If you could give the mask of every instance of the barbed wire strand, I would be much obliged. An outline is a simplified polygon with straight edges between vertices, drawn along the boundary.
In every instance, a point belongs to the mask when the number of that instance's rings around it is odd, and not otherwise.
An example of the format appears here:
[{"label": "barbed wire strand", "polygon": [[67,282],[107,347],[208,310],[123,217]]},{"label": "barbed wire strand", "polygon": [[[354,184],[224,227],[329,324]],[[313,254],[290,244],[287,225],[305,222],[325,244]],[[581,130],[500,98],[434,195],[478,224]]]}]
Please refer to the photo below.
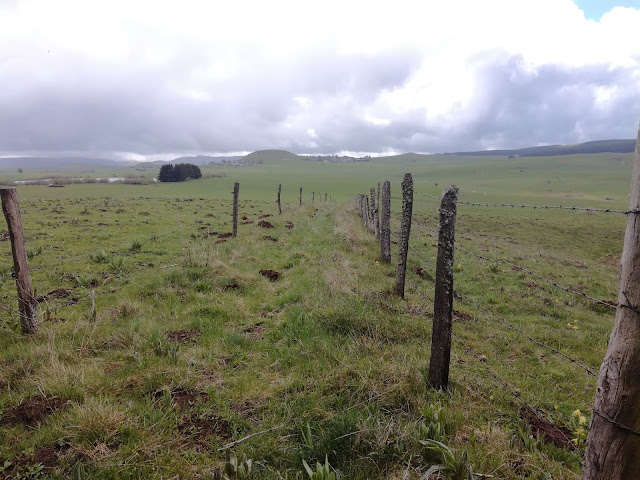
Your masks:
[{"label": "barbed wire strand", "polygon": [[[484,203],[464,201],[458,200],[457,204],[471,206],[500,207],[522,208],[541,209],[559,209],[564,210],[585,211],[607,213],[627,214],[636,213],[640,213],[640,209],[621,210],[611,209],[606,209],[587,207],[568,206],[556,205],[551,206],[547,205],[534,205],[505,203]],[[440,199],[440,196],[432,195],[413,191],[417,194],[429,198]]]}]

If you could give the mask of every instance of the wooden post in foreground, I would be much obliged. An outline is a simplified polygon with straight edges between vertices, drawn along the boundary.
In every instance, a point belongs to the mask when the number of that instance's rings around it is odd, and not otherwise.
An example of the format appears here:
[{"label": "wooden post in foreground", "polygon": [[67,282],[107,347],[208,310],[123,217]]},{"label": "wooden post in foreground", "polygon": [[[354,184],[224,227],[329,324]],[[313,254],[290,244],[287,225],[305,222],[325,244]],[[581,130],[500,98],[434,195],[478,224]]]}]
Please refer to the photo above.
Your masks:
[{"label": "wooden post in foreground", "polygon": [[303,205],[302,204],[302,189],[303,191],[302,187],[300,187],[299,192],[299,206]]},{"label": "wooden post in foreground", "polygon": [[7,224],[10,237],[17,290],[20,321],[22,333],[28,335],[36,334],[38,332],[37,311],[37,304],[32,290],[30,274],[28,265],[25,241],[19,208],[17,193],[15,188],[4,188],[0,190],[0,196],[2,204],[2,208]]},{"label": "wooden post in foreground", "polygon": [[380,235],[381,255],[381,261],[385,263],[391,263],[390,234],[390,183],[388,180],[384,182],[382,189],[382,210]]},{"label": "wooden post in foreground", "polygon": [[282,212],[281,207],[281,184],[279,184],[277,192],[277,201],[279,214],[280,216]]},{"label": "wooden post in foreground", "polygon": [[621,261],[618,303],[615,321],[604,360],[600,368],[582,472],[581,480],[620,480],[638,478],[640,469],[640,380],[640,265],[640,128],[635,150],[631,187],[630,203]]},{"label": "wooden post in foreground", "polygon": [[457,209],[458,188],[454,186],[448,186],[444,191],[441,198],[438,248],[436,268],[434,311],[430,360],[428,376],[431,386],[437,389],[446,389],[448,385],[452,330],[454,252],[455,228]]},{"label": "wooden post in foreground", "polygon": [[238,213],[238,203],[239,187],[239,183],[235,181],[233,192],[233,229],[232,233],[233,237],[237,236]]},{"label": "wooden post in foreground", "polygon": [[376,219],[378,218],[377,211],[376,192],[374,187],[370,187],[370,202],[371,206],[370,217],[370,232],[377,236],[377,232],[379,228],[376,224]]},{"label": "wooden post in foreground", "polygon": [[395,292],[403,298],[404,297],[406,270],[406,266],[412,215],[413,189],[413,182],[411,173],[406,173],[402,182],[402,213],[400,238],[398,242],[398,258],[396,278]]}]

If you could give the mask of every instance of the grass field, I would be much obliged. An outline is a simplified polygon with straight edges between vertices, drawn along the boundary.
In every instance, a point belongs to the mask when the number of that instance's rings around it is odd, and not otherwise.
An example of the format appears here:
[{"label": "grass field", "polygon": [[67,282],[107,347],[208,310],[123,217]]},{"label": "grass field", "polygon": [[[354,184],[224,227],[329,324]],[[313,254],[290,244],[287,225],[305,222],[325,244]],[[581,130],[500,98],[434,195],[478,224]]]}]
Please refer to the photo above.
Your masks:
[{"label": "grass field", "polygon": [[[416,194],[409,267],[422,266],[422,275],[409,271],[406,299],[392,295],[395,266],[379,263],[379,247],[350,206],[353,196],[388,178],[392,183],[392,230],[399,231],[399,185],[404,172],[413,172],[416,192],[438,195],[447,184],[456,184],[464,201],[627,208],[632,155],[601,155],[507,159],[411,155],[352,164],[323,164],[271,157],[252,167],[205,167],[202,172],[227,176],[167,185],[82,184],[58,188],[18,187],[34,285],[40,298],[40,334],[30,339],[19,335],[9,241],[0,242],[0,413],[0,478],[215,478],[225,466],[229,478],[308,478],[303,463],[329,462],[331,471],[350,479],[421,478],[448,448],[450,471],[440,478],[468,478],[467,457],[474,471],[497,478],[577,479],[596,379],[584,369],[527,338],[513,326],[597,372],[605,351],[615,310],[561,290],[521,270],[484,260],[463,251],[522,265],[562,285],[605,301],[616,301],[618,265],[626,219],[623,215],[587,212],[458,206],[455,288],[467,298],[456,298],[450,391],[430,390],[426,380],[430,346],[437,201]],[[240,224],[238,238],[219,238],[231,229],[231,189],[234,181],[240,182]],[[336,203],[311,202],[311,191],[330,194]],[[277,216],[276,185],[283,184],[283,215]],[[258,272],[269,268],[282,274],[273,282]],[[468,297],[510,323],[511,327],[471,302]],[[249,477],[242,467],[244,458],[253,460]],[[298,208],[298,188],[303,186],[304,206]],[[270,222],[275,228],[259,228],[260,220]],[[91,317],[94,294],[97,319]],[[242,465],[234,470],[231,455]]]}]

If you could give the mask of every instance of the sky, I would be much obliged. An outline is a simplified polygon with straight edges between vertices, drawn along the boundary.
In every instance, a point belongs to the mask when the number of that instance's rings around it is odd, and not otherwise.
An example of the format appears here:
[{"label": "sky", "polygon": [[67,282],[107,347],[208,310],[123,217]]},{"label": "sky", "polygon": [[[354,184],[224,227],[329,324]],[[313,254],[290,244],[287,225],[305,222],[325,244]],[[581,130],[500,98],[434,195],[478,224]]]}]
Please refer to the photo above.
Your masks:
[{"label": "sky", "polygon": [[574,143],[608,138],[635,138],[640,117],[640,0],[446,0],[325,0],[315,3],[297,0],[235,1],[181,0],[0,0],[0,156],[82,156],[142,160],[165,159],[183,155],[238,153],[277,148],[305,154],[382,154],[408,152],[445,152]]}]

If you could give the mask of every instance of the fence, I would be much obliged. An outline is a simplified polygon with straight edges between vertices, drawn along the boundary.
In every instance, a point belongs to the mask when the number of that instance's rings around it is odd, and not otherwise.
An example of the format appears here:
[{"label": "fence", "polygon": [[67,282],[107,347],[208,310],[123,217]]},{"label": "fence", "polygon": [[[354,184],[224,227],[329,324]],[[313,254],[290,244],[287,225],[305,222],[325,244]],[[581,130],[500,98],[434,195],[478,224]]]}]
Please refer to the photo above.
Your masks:
[{"label": "fence", "polygon": [[[617,312],[616,324],[602,368],[587,443],[583,478],[594,478],[601,471],[609,469],[617,472],[606,478],[629,478],[637,473],[638,467],[634,453],[640,445],[640,415],[636,414],[640,391],[637,380],[638,371],[637,362],[625,362],[627,355],[637,359],[640,340],[640,311],[634,273],[640,254],[636,245],[639,234],[634,217],[640,212],[640,179],[633,178],[631,207],[627,210],[557,205],[533,205],[513,203],[483,203],[457,200],[458,188],[447,187],[440,196],[414,191],[411,175],[406,174],[401,186],[402,196],[393,198],[402,201],[401,218],[394,221],[400,224],[398,233],[394,234],[398,247],[398,265],[395,290],[398,295],[403,296],[405,279],[415,292],[421,291],[406,275],[407,252],[411,253],[422,264],[413,268],[417,274],[433,282],[434,297],[432,301],[421,295],[423,302],[433,304],[433,329],[429,370],[429,381],[434,388],[446,388],[448,384],[453,328],[454,299],[466,303],[486,317],[495,320],[524,339],[582,370],[590,378],[598,377],[596,371],[579,358],[564,351],[562,347],[548,344],[491,307],[454,284],[453,250],[469,259],[473,259],[496,266],[501,265],[545,283],[549,287],[592,303],[609,312]],[[542,212],[551,210],[628,216],[619,297],[618,301],[608,300],[569,286],[518,263],[476,252],[471,248],[454,245],[456,219],[458,206],[465,208],[489,208],[530,209]],[[486,357],[469,346],[463,330],[454,335],[463,351],[474,359],[528,411],[546,421],[538,410],[522,398],[521,393],[489,367]],[[371,232],[377,231],[375,214],[379,207],[371,189],[371,199],[365,194],[356,195],[355,203],[356,209]],[[415,219],[415,203],[421,199],[438,200],[439,223],[437,227]],[[427,259],[424,248],[411,245],[408,238],[412,224],[426,234],[427,238],[436,242],[437,252],[435,261]],[[393,221],[388,210],[389,200],[385,197],[382,207],[381,225],[390,225]],[[618,382],[618,376],[625,378],[626,393],[614,392],[612,385]],[[608,452],[611,442],[615,442],[619,449],[616,455],[601,455],[602,451]],[[640,134],[636,151],[636,172],[640,167]],[[388,250],[388,239],[381,237],[381,253]],[[623,376],[621,363],[631,363]],[[617,326],[626,322],[626,333]],[[388,262],[388,257],[383,253],[380,260]],[[558,428],[558,433],[567,436]]]},{"label": "fence", "polygon": [[[174,199],[159,197],[157,201],[164,202],[164,207],[160,215],[165,219],[175,217],[175,227],[161,232],[151,226],[158,220],[146,210],[145,203],[149,198],[130,199],[124,203],[107,197],[100,201],[90,201],[83,199],[72,199],[71,203],[85,208],[71,217],[67,216],[70,205],[63,207],[59,201],[24,203],[23,210],[41,209],[49,212],[48,222],[39,221],[37,232],[24,233],[16,188],[0,188],[0,195],[8,230],[0,240],[10,240],[13,259],[13,269],[0,272],[0,284],[11,275],[16,280],[18,309],[12,308],[11,303],[0,296],[0,309],[19,319],[22,333],[28,335],[38,333],[38,318],[41,314],[47,320],[57,313],[57,307],[49,298],[59,296],[68,297],[74,304],[90,300],[93,306],[91,315],[95,317],[95,289],[83,296],[73,289],[57,289],[52,292],[39,295],[36,287],[32,287],[32,274],[43,280],[43,275],[62,276],[62,280],[72,280],[77,283],[86,283],[81,279],[68,277],[68,273],[59,271],[60,266],[79,264],[113,262],[112,269],[120,277],[134,282],[129,273],[135,267],[126,260],[132,253],[139,253],[142,244],[150,244],[158,251],[171,251],[171,246],[185,242],[185,238],[218,237],[215,244],[224,243],[228,237],[237,237],[239,225],[255,223],[246,217],[239,218],[240,186],[236,181],[233,188],[231,205],[212,199],[208,203],[217,212],[221,206],[231,215],[231,232],[216,232],[208,219],[218,217],[212,213],[197,210],[195,214],[205,219],[193,219],[197,230],[189,234],[184,224],[185,209],[192,205],[194,198]],[[91,240],[91,247],[78,255],[72,250],[78,247],[78,242],[65,247],[66,256],[49,255],[46,264],[39,262],[42,246],[38,250],[27,247],[27,239],[46,237],[48,229],[63,228],[80,231],[76,238],[88,235],[92,230],[118,229],[116,244],[95,246],[103,240],[98,233]],[[137,267],[156,267],[155,262],[164,261],[158,268],[168,268],[180,265],[173,257],[159,254],[152,258],[147,254],[147,262],[137,262]],[[129,225],[125,226],[126,221],[111,218],[110,223],[103,222],[104,211],[117,216],[136,215]],[[277,185],[275,202],[280,215],[284,211],[281,201],[282,185]],[[132,233],[127,240],[130,244],[128,249],[122,250],[124,232],[128,227]],[[334,202],[333,196],[326,193],[318,198],[318,202]],[[192,262],[195,256],[187,246],[186,263]],[[101,217],[99,222],[94,225],[87,219],[92,215]],[[245,209],[257,208],[251,200],[245,202]],[[302,188],[299,189],[299,206],[303,205]],[[48,245],[51,250],[63,250],[59,245]],[[7,332],[13,331],[0,322],[0,328]],[[218,222],[219,227],[228,228],[228,222]],[[262,225],[267,228],[271,225],[263,219]],[[205,209],[201,202],[196,208]],[[146,230],[147,234],[140,234],[139,230]],[[272,214],[260,215],[265,218]],[[296,208],[289,205],[289,210]]]}]

